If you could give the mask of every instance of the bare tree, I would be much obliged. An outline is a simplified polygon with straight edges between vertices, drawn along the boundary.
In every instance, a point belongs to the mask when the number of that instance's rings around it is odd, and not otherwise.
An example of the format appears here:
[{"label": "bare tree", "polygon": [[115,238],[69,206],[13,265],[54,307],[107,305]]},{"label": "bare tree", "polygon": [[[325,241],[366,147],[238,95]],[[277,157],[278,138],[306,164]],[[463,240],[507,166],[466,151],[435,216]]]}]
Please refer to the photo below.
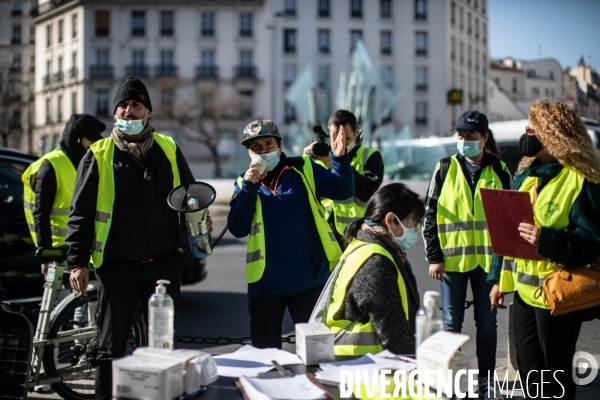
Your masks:
[{"label": "bare tree", "polygon": [[190,97],[189,101],[183,101],[177,102],[177,106],[172,108],[170,116],[177,124],[179,128],[179,132],[184,139],[190,142],[200,143],[208,148],[215,168],[215,178],[223,178],[223,172],[219,155],[218,150],[219,145],[222,138],[222,132],[220,128],[221,122],[232,115],[237,108],[235,101],[228,98],[224,98],[217,89],[210,89],[194,88]]}]

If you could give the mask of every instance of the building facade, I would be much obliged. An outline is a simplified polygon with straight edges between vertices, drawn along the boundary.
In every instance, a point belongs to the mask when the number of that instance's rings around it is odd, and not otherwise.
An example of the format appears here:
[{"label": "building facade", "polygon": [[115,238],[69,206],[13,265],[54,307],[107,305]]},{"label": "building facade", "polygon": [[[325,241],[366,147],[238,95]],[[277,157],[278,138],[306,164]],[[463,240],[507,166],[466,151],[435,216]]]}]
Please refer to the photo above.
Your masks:
[{"label": "building facade", "polygon": [[573,69],[566,67],[563,74],[564,101],[575,109],[579,116],[595,119],[600,122],[600,76],[594,68],[586,64],[582,57]]}]

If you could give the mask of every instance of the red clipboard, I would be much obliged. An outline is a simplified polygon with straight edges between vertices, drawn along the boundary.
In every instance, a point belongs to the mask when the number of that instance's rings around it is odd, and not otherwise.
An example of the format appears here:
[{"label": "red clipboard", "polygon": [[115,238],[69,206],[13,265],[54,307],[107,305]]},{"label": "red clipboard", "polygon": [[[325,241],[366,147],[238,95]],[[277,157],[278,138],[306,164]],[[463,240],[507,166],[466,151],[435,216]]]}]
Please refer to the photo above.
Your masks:
[{"label": "red clipboard", "polygon": [[482,188],[480,190],[483,206],[494,254],[532,260],[541,260],[541,258],[536,252],[536,246],[531,244],[521,237],[518,228],[519,224],[523,222],[534,225],[534,219],[530,196],[527,192],[508,190],[488,189]]}]

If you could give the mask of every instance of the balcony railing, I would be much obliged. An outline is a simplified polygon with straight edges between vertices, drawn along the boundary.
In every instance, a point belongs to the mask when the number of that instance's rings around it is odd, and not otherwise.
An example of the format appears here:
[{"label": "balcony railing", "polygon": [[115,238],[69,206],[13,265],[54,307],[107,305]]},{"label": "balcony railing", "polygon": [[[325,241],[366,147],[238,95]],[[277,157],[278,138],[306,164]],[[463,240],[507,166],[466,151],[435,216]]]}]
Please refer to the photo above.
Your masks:
[{"label": "balcony railing", "polygon": [[238,79],[256,79],[256,67],[252,66],[237,66],[239,67],[235,67],[235,77]]},{"label": "balcony railing", "polygon": [[159,78],[160,77],[176,77],[177,75],[177,66],[173,65],[160,65],[155,67],[155,77]]},{"label": "balcony railing", "polygon": [[206,66],[202,65],[196,67],[196,79],[218,79],[218,67],[216,66]]},{"label": "balcony railing", "polygon": [[43,83],[45,86],[50,85],[51,80],[51,76],[48,74],[43,77]]},{"label": "balcony railing", "polygon": [[416,84],[416,91],[427,91],[427,84]]},{"label": "balcony railing", "polygon": [[427,49],[419,48],[417,48],[416,51],[416,55],[422,56],[426,56],[427,54]]},{"label": "balcony railing", "polygon": [[69,69],[69,79],[76,79],[78,76],[78,69],[77,67],[73,67]]},{"label": "balcony railing", "polygon": [[57,72],[53,75],[53,83],[60,83],[64,81],[64,73],[61,71]]},{"label": "balcony railing", "polygon": [[18,16],[22,15],[22,10],[18,9],[15,9],[11,10],[11,15],[14,16]]},{"label": "balcony railing", "polygon": [[90,74],[92,78],[107,79],[113,78],[113,66],[109,65],[91,65],[90,68]]},{"label": "balcony railing", "polygon": [[131,65],[126,67],[126,76],[145,77],[145,78],[149,77],[149,67],[146,65]]},{"label": "balcony railing", "polygon": [[14,65],[10,67],[9,72],[12,73],[20,73],[22,71],[22,67],[19,65]]},{"label": "balcony railing", "polygon": [[427,117],[416,117],[415,122],[416,125],[424,126],[427,125]]},{"label": "balcony railing", "polygon": [[11,44],[21,44],[22,42],[22,38],[20,37],[12,37],[11,40]]}]

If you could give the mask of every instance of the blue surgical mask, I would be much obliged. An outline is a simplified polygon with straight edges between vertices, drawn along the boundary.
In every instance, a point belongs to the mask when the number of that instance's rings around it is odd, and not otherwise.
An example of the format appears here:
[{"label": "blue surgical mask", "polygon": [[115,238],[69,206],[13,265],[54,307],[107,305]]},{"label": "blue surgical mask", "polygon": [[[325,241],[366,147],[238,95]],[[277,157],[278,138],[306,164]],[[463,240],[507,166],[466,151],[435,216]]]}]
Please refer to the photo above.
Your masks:
[{"label": "blue surgical mask", "polygon": [[257,155],[264,160],[268,162],[267,163],[266,171],[272,171],[278,164],[280,160],[278,153],[278,151],[262,154]]},{"label": "blue surgical mask", "polygon": [[465,157],[472,158],[476,157],[480,154],[482,150],[479,145],[483,138],[477,141],[457,140],[457,149],[460,154]]},{"label": "blue surgical mask", "polygon": [[144,128],[145,124],[145,120],[147,113],[147,109],[143,118],[138,120],[129,120],[117,119],[114,125],[117,129],[123,133],[123,134],[131,136],[139,134]]},{"label": "blue surgical mask", "polygon": [[418,238],[418,228],[408,228],[403,225],[401,221],[398,217],[394,215],[397,221],[403,229],[403,233],[401,237],[396,237],[390,229],[390,232],[394,238],[396,245],[400,247],[404,251],[412,247],[416,242]]}]

